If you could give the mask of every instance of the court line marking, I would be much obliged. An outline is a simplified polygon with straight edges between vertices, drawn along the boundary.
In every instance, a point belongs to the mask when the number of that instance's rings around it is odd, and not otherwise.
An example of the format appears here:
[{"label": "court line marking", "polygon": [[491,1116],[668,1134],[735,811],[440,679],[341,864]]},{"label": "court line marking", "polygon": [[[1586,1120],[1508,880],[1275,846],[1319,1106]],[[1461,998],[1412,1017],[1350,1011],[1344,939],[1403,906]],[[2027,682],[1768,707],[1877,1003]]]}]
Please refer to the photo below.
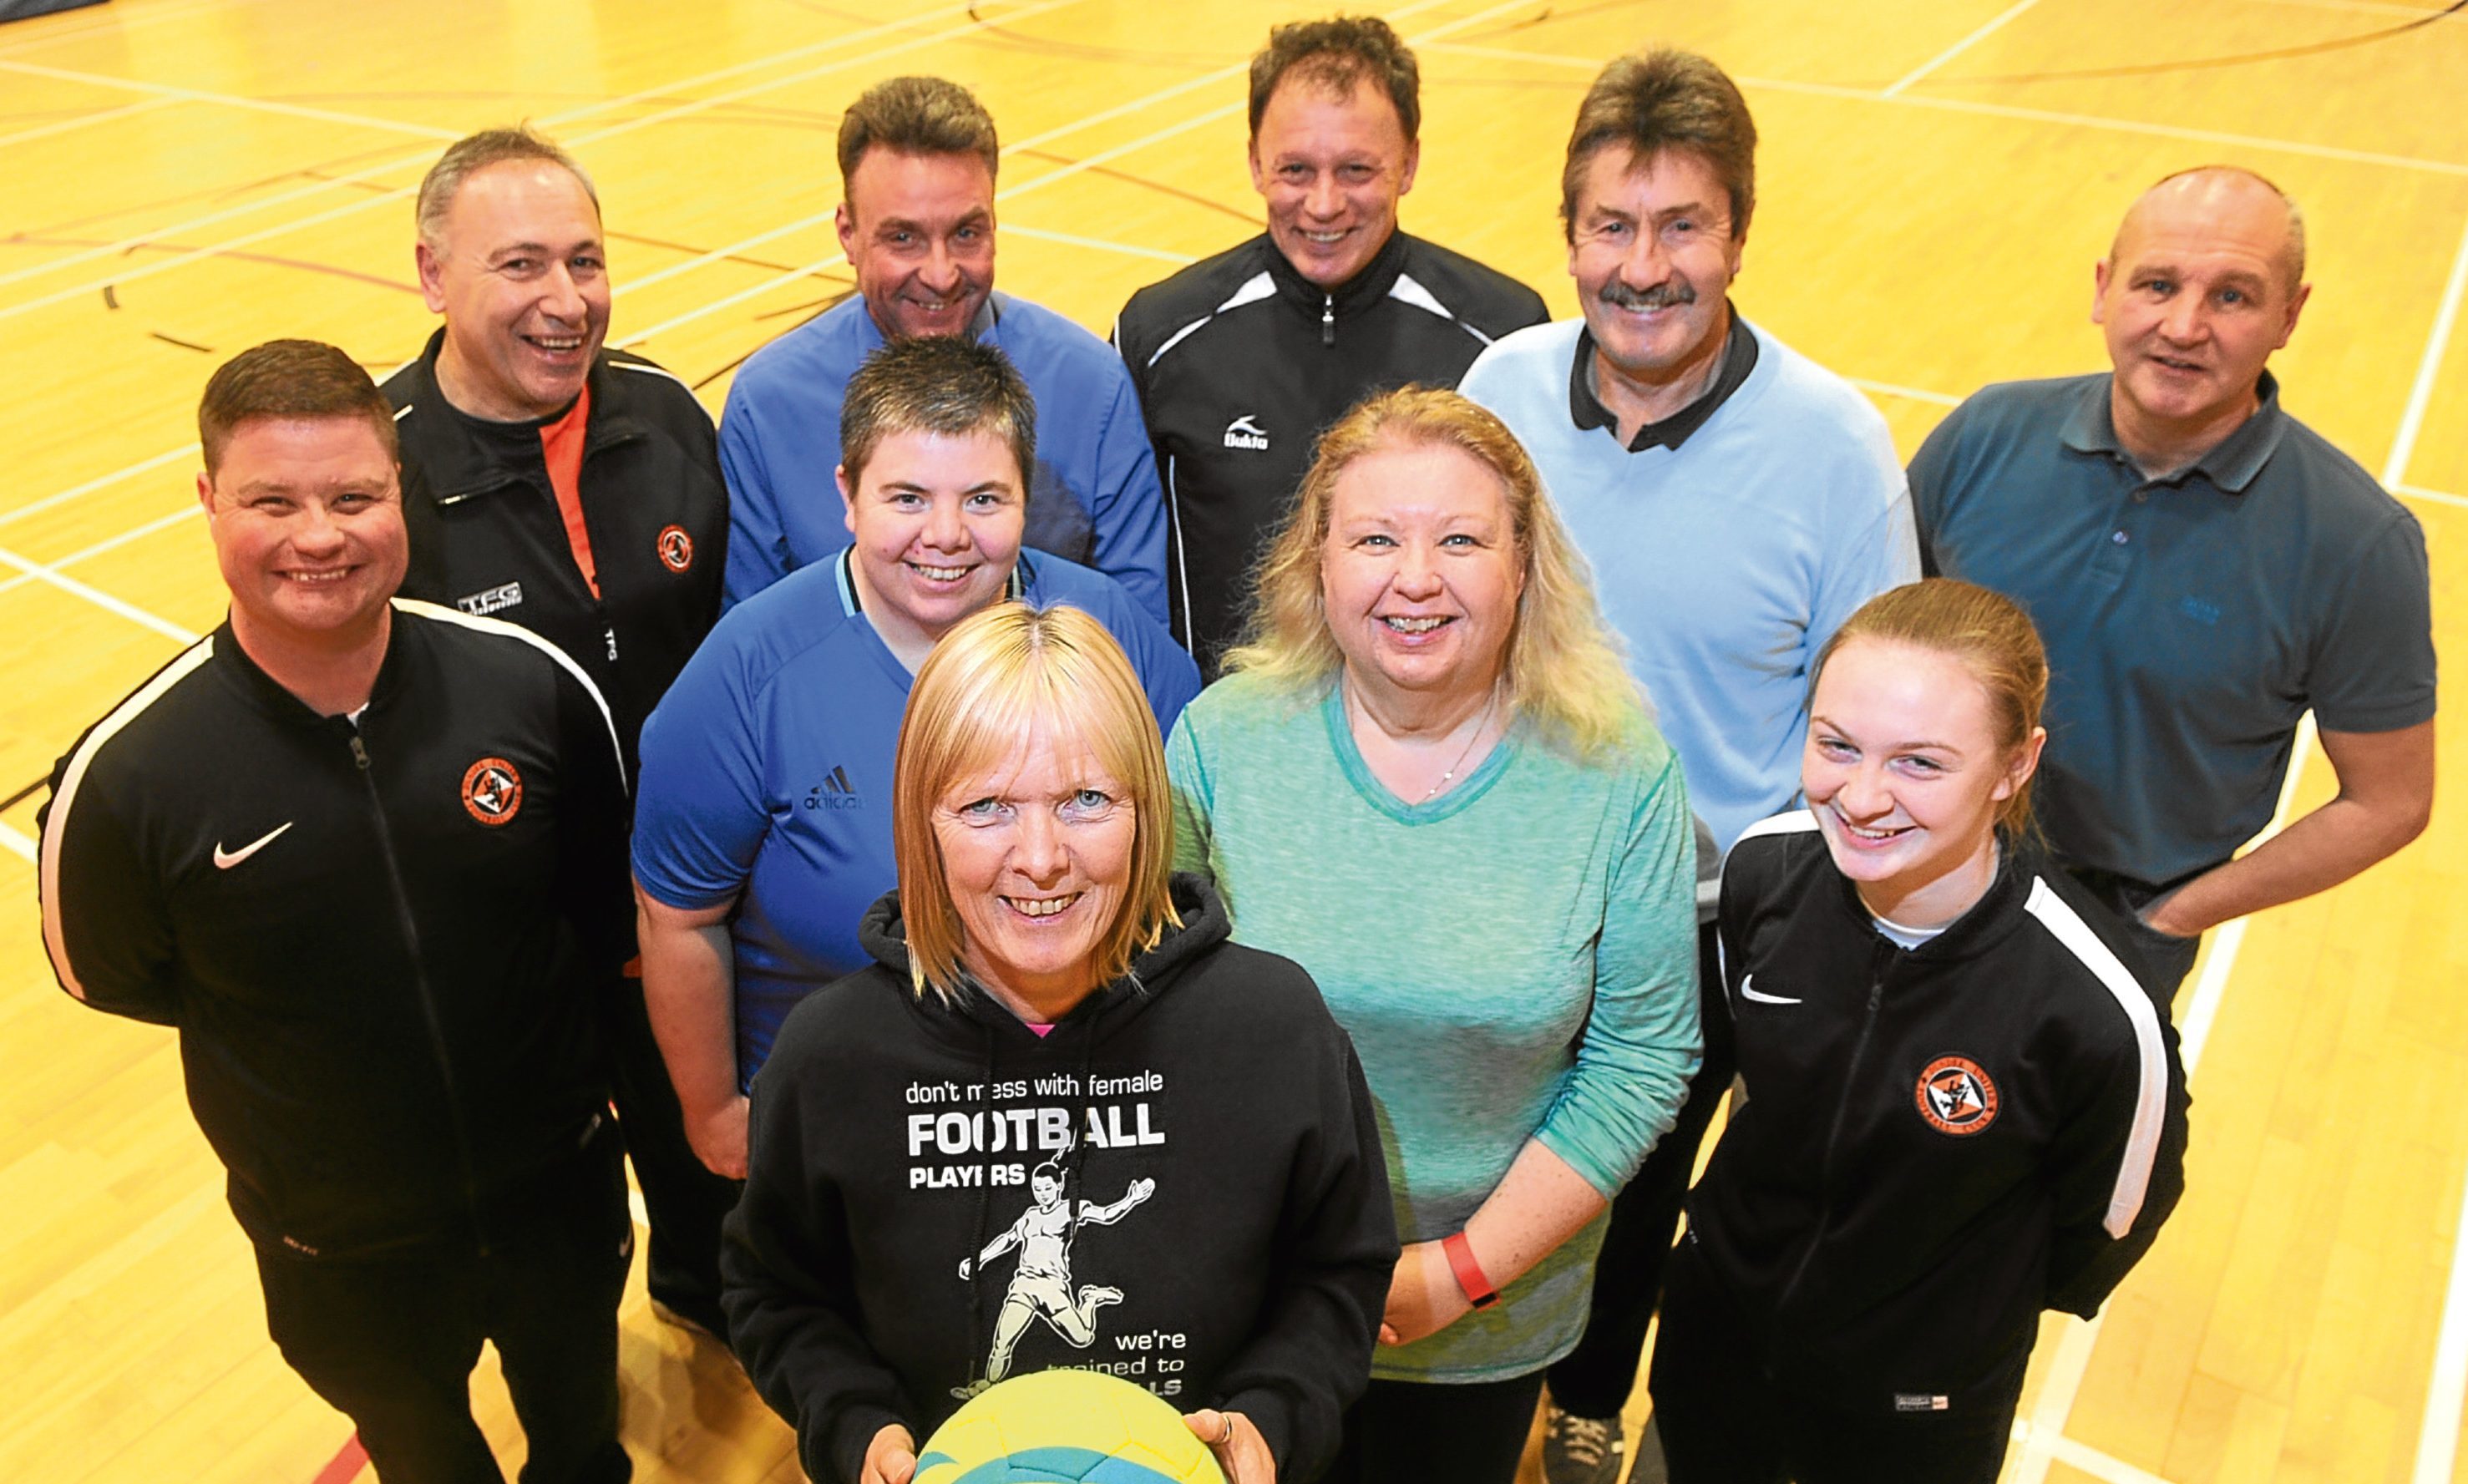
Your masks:
[{"label": "court line marking", "polygon": [[[2468,177],[2468,163],[2457,163],[2220,131],[1920,94],[1885,95],[1880,91],[1834,84],[1734,75],[1732,80],[1741,87],[1897,105],[2251,148],[2464,177]],[[1496,59],[1600,70],[1602,59],[1446,42],[1431,45],[1434,51]]]},{"label": "court line marking", "polygon": [[[141,539],[201,514],[202,507],[192,500],[179,510],[129,529],[43,564],[56,573],[98,556]],[[38,579],[32,574],[22,573],[0,581],[0,594]]]},{"label": "court line marking", "polygon": [[1937,392],[1854,377],[1843,378],[1856,387],[1871,392],[1921,401],[1951,408],[1959,405],[1964,399]]},{"label": "court line marking", "polygon": [[[81,263],[124,254],[135,247],[263,211],[402,170],[425,167],[435,156],[424,152],[388,161],[35,264],[0,274],[0,286]],[[544,130],[671,93],[910,28],[925,21],[970,11],[964,3],[907,20],[865,28],[767,57],[570,109],[536,122]],[[570,150],[653,123],[666,122],[735,102],[766,88],[808,80],[842,67],[857,66],[966,34],[994,22],[972,23],[773,80],[769,83],[682,104],[563,142]],[[202,247],[187,256],[148,266],[149,274],[329,218],[329,214]],[[412,197],[417,188],[403,187],[354,201],[350,209],[368,209]],[[99,290],[103,285],[98,281],[67,294]],[[0,308],[0,316],[14,312],[18,307]],[[1014,11],[1001,17],[1006,23],[1020,17]],[[124,282],[131,274],[104,282]]]},{"label": "court line marking", "polygon": [[1881,95],[1887,98],[1896,97],[1957,57],[2036,5],[2039,0],[2018,0],[2015,4],[1950,47],[1884,89]]},{"label": "court line marking", "polygon": [[31,864],[38,860],[37,844],[35,840],[4,822],[0,822],[0,847],[19,856]]},{"label": "court line marking", "polygon": [[361,116],[294,104],[77,71],[0,58],[0,70],[74,83],[137,93],[175,101],[209,103],[345,126],[417,134],[448,142],[463,136],[435,126]]},{"label": "court line marking", "polygon": [[2397,431],[2381,477],[2386,488],[2400,485],[2405,479],[2457,319],[2464,290],[2468,290],[2468,228],[2464,226],[2440,303]]},{"label": "court line marking", "polygon": [[88,480],[69,489],[0,514],[1,527],[168,464],[201,453],[200,445],[192,442],[179,447],[141,460],[123,468]]},{"label": "court line marking", "polygon": [[1200,260],[1193,255],[1083,237],[1071,234],[1012,224],[1003,224],[998,227],[999,233],[1148,259],[1185,266]]},{"label": "court line marking", "polygon": [[92,125],[109,122],[170,106],[181,100],[164,97],[152,97],[114,107],[82,114],[49,125],[28,128],[12,134],[0,135],[0,148],[67,132]]},{"label": "court line marking", "polygon": [[124,14],[104,13],[88,15],[45,17],[59,22],[45,34],[0,43],[0,54],[11,54],[186,18],[198,12],[226,6],[230,0],[193,0],[186,5],[165,4],[141,9]]},{"label": "court line marking", "polygon": [[[2252,3],[2266,3],[2285,7],[2317,9],[2405,18],[2423,19],[2435,13],[2426,8],[2391,3],[2379,3],[2375,0],[2252,0]],[[2437,16],[2437,21],[2458,19],[2457,15]]]},{"label": "court line marking", "polygon": [[2468,508],[2468,496],[2431,490],[2410,485],[2391,485],[2391,491],[2404,497],[2419,499],[2464,508]]},{"label": "court line marking", "polygon": [[0,566],[9,566],[27,576],[93,604],[119,616],[185,646],[200,637],[141,607],[5,548],[0,548]]},{"label": "court line marking", "polygon": [[[997,203],[1023,195],[1246,109],[1247,98],[1213,108],[994,194]],[[622,348],[640,346],[658,335],[846,263],[845,253],[835,253],[732,293],[614,341]],[[1497,4],[1405,39],[1412,46],[1428,45],[1431,39],[1529,6],[1532,0],[1502,0]],[[1447,0],[1419,0],[1388,13],[1393,21],[1433,8]],[[1240,66],[1218,69],[1224,76],[1242,70]],[[1011,147],[1021,149],[1048,136]],[[1177,86],[1183,92],[1201,79]]]},{"label": "court line marking", "polygon": [[[2021,1463],[2006,1476],[2007,1484],[2045,1484],[2061,1444],[2106,1317],[2104,1313],[2091,1320],[2071,1319],[2065,1328],[2027,1423]],[[2181,1031],[2181,1059],[2189,1086],[2223,1002],[2227,983],[2240,953],[2251,918],[2240,917],[2218,926],[2205,953]],[[2292,746],[2292,759],[2270,822],[2247,848],[2257,848],[2285,829],[2315,741],[2316,724],[2310,711],[2300,719]],[[2061,1460],[2079,1467],[2073,1458]]]}]

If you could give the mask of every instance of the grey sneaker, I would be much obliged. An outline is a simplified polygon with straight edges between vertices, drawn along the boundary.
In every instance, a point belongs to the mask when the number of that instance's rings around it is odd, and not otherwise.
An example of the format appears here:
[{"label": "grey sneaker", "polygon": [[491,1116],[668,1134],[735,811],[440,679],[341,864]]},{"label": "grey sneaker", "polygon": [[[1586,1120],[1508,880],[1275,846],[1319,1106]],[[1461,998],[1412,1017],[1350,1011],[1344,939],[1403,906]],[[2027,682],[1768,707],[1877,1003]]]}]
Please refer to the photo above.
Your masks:
[{"label": "grey sneaker", "polygon": [[1618,1484],[1625,1447],[1624,1429],[1619,1418],[1601,1420],[1579,1417],[1551,1404],[1547,1409],[1542,1452],[1543,1473],[1547,1484]]}]

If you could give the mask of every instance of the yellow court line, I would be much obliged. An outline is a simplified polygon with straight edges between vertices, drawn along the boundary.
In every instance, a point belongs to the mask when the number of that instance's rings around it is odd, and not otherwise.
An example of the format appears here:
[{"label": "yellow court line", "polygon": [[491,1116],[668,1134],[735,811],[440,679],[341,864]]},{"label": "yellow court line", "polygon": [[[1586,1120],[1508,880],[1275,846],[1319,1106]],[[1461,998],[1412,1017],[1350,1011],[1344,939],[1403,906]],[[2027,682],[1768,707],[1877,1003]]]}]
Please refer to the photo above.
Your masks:
[{"label": "yellow court line", "polygon": [[0,58],[0,71],[145,94],[168,100],[208,103],[367,128],[413,133],[450,142],[461,135],[434,126],[361,116],[275,102],[15,61]]},{"label": "yellow court line", "polygon": [[145,609],[5,548],[0,548],[0,566],[9,566],[27,576],[86,601],[181,644],[193,643],[199,637]]},{"label": "yellow court line", "polygon": [[[75,264],[121,255],[136,247],[355,184],[397,171],[422,167],[435,157],[423,151],[335,176],[324,177],[306,186],[185,220],[0,275],[0,286]],[[657,87],[579,106],[537,121],[543,130],[689,88],[907,29],[926,21],[968,12],[972,7],[960,3],[916,17],[861,29],[747,62],[673,80]],[[625,126],[632,127],[686,116],[714,104],[712,101],[701,101],[647,115]],[[373,207],[411,196],[411,187],[354,201],[354,207]],[[279,233],[280,229],[209,245],[200,254],[226,250]],[[878,53],[868,53],[839,65],[857,65],[914,48],[911,42]],[[566,142],[576,147],[624,130],[614,127]],[[977,21],[928,39],[948,39],[989,23]],[[832,69],[824,67],[776,80],[782,83],[805,80]],[[721,95],[731,103],[744,94]]]},{"label": "yellow court line", "polygon": [[114,121],[169,106],[181,100],[157,96],[110,108],[82,114],[49,125],[33,127],[11,134],[0,135],[0,148],[57,135],[93,125]]},{"label": "yellow court line", "polygon": [[2015,4],[1955,43],[1884,89],[1881,96],[1891,98],[1900,95],[1970,49],[2036,5],[2039,0],[2018,0]]},{"label": "yellow court line", "polygon": [[[1743,90],[1766,90],[1944,111],[2106,131],[2140,134],[2463,177],[2468,177],[2468,164],[2213,130],[1917,94],[1885,95],[1883,91],[1843,85],[1734,75],[1733,80]],[[1436,43],[1430,50],[1465,56],[1599,71],[1606,59],[1456,43]]]}]

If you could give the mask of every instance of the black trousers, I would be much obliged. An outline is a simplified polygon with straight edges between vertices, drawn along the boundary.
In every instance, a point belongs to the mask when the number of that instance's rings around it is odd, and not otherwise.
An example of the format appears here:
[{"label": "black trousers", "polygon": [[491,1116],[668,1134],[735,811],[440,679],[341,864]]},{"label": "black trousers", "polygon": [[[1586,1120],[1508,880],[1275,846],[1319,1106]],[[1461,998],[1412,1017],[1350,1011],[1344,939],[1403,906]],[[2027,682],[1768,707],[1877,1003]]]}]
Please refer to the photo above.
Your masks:
[{"label": "black trousers", "polygon": [[2158,931],[2142,923],[2140,913],[2149,903],[2182,881],[2162,887],[2090,867],[2068,866],[2068,873],[2116,914],[2146,968],[2146,983],[2164,1016],[2169,1016],[2175,995],[2198,957],[2201,937],[2179,937]]},{"label": "black trousers", "polygon": [[524,1212],[484,1251],[475,1245],[399,1260],[323,1263],[258,1249],[269,1332],[290,1366],[326,1401],[351,1417],[381,1484],[502,1484],[503,1475],[470,1412],[468,1380],[485,1339],[494,1343],[529,1450],[520,1484],[625,1484],[632,1468],[617,1437],[616,1312],[633,1246],[619,1140],[605,1129],[583,1152],[527,1186]]},{"label": "black trousers", "polygon": [[640,979],[628,976],[616,983],[606,1001],[601,1029],[619,1125],[642,1192],[650,1226],[646,1284],[651,1299],[720,1336],[726,1332],[720,1302],[719,1257],[721,1222],[736,1204],[740,1184],[704,1167],[685,1136],[681,1109],[649,1022]]},{"label": "black trousers", "polygon": [[2029,1353],[2028,1344],[1991,1366],[1973,1388],[1946,1409],[1856,1411],[1828,1400],[1783,1390],[1767,1376],[1749,1338],[1749,1327],[1720,1290],[1691,1244],[1681,1244],[1670,1265],[1650,1387],[1670,1484],[1995,1484],[2007,1449]]},{"label": "black trousers", "polygon": [[1700,995],[1705,1044],[1703,1064],[1691,1082],[1675,1128],[1658,1142],[1634,1178],[1616,1196],[1596,1266],[1587,1328],[1577,1349],[1547,1370],[1552,1399],[1559,1407],[1581,1417],[1607,1420],[1619,1416],[1635,1381],[1646,1335],[1656,1311],[1663,1273],[1702,1138],[1734,1073],[1729,1014],[1721,977],[1716,930],[1710,922],[1700,927]]},{"label": "black trousers", "polygon": [[1320,1477],[1320,1484],[1511,1484],[1529,1434],[1543,1378],[1540,1372],[1493,1382],[1451,1384],[1372,1380],[1364,1396],[1346,1413],[1337,1458]]}]

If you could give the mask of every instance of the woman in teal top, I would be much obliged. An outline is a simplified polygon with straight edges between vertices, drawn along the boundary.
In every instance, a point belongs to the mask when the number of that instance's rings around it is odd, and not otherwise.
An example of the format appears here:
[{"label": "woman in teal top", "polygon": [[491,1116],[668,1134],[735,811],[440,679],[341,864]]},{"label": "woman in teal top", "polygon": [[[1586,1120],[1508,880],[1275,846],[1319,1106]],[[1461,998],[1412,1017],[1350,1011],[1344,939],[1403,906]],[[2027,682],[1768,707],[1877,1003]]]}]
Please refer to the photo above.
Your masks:
[{"label": "woman in teal top", "polygon": [[1250,640],[1176,726],[1167,753],[1177,804],[1177,864],[1214,876],[1240,940],[1300,961],[1354,1039],[1379,1110],[1403,1240],[1370,1391],[1350,1415],[1332,1484],[1502,1484],[1512,1478],[1545,1368],[1578,1340],[1606,1205],[1671,1123],[1699,1053],[1691,824],[1678,762],[1648,720],[1531,462],[1495,417],[1452,393],[1409,389],[1366,401],[1324,435],[1293,513],[1264,565]]}]

